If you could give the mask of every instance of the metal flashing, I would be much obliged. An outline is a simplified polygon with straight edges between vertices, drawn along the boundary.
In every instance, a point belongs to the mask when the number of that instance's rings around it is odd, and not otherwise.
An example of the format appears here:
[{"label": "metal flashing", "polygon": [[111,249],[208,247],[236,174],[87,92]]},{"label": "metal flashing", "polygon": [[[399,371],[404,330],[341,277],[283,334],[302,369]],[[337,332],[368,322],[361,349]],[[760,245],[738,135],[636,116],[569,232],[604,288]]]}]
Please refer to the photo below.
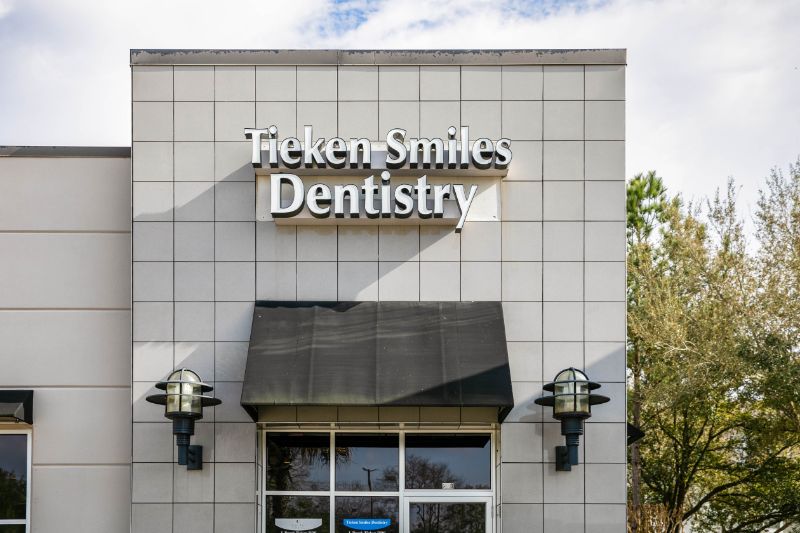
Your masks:
[{"label": "metal flashing", "polygon": [[83,146],[0,146],[0,157],[74,157],[97,158],[131,158],[131,147],[105,147]]},{"label": "metal flashing", "polygon": [[13,423],[23,423],[33,425],[33,402],[34,390],[0,390],[0,423],[10,422]]},{"label": "metal flashing", "polygon": [[253,50],[188,49],[130,49],[130,65],[294,65],[298,64],[311,65],[556,65],[579,64],[626,64],[626,49],[508,49],[496,50],[474,49],[423,50]]}]

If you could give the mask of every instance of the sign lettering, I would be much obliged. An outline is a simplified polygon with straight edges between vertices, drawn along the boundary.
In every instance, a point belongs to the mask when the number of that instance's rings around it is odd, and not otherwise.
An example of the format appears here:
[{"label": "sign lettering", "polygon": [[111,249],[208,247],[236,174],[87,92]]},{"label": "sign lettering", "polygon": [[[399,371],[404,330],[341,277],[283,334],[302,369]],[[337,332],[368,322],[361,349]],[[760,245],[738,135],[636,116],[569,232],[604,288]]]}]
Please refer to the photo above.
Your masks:
[{"label": "sign lettering", "polygon": [[451,169],[455,171],[471,168],[484,169],[506,169],[513,158],[509,139],[503,138],[496,141],[481,137],[471,142],[468,126],[448,128],[446,138],[407,138],[407,131],[401,128],[389,129],[385,142],[375,148],[367,138],[314,138],[312,126],[304,126],[303,141],[295,137],[279,138],[277,127],[273,125],[267,128],[245,128],[245,137],[252,141],[252,164],[254,168],[287,169],[372,169],[374,165],[379,172],[365,178],[362,183],[342,184],[306,183],[297,175],[284,172],[270,174],[269,205],[271,217],[279,219],[295,217],[305,210],[316,219],[356,219],[409,218],[415,213],[420,219],[441,218],[445,215],[446,203],[458,208],[458,216],[451,206],[447,219],[458,220],[454,231],[461,232],[479,186],[454,183],[429,183],[425,174],[416,179],[393,185],[390,169]]}]

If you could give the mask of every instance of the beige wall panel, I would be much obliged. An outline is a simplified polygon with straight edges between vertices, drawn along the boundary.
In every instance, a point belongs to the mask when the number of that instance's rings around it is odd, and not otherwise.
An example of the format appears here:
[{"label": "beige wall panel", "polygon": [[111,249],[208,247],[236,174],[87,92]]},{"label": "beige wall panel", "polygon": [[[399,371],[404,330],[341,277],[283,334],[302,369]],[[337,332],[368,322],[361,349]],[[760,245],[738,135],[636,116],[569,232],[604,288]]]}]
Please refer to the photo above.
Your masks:
[{"label": "beige wall panel", "polygon": [[34,410],[33,459],[36,464],[99,464],[126,463],[130,461],[131,445],[130,389],[126,388],[37,389],[34,394]]},{"label": "beige wall panel", "polygon": [[112,466],[34,466],[32,472],[32,500],[31,533],[69,532],[74,533],[117,533],[129,531],[130,525],[130,467],[126,464]]},{"label": "beige wall panel", "polygon": [[0,230],[21,230],[126,231],[130,229],[130,158],[46,158],[0,157]]},{"label": "beige wall panel", "polygon": [[12,308],[127,308],[130,304],[130,234],[40,234],[0,234],[0,256],[3,260],[0,264],[0,307]]},{"label": "beige wall panel", "polygon": [[130,311],[0,311],[0,369],[0,387],[43,386],[128,386],[130,382]]}]

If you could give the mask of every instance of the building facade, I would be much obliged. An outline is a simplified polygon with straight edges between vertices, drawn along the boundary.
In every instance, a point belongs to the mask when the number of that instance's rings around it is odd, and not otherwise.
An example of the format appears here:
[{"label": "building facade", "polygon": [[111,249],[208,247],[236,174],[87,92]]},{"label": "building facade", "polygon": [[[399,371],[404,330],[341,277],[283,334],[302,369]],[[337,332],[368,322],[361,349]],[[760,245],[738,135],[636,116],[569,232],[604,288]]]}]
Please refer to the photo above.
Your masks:
[{"label": "building facade", "polygon": [[[69,149],[0,149],[0,360],[0,407],[8,390],[32,390],[34,415],[27,423],[0,415],[0,467],[8,477],[24,480],[22,494],[13,492],[14,510],[1,504],[0,531],[126,531],[129,526],[131,438],[130,275],[130,149]],[[0,502],[13,500],[5,491]]]},{"label": "building facade", "polygon": [[[0,160],[5,187],[1,242],[9,262],[3,275],[3,359],[16,371],[2,376],[4,389],[34,389],[33,423],[0,425],[16,432],[24,426],[32,443],[29,531],[50,531],[72,519],[80,531],[195,532],[373,531],[624,532],[626,499],[624,106],[625,51],[132,51],[132,159],[101,157],[10,157]],[[556,448],[565,442],[551,408],[534,404],[562,368],[583,369],[611,401],[592,409],[571,471],[556,471]],[[190,442],[203,447],[202,468],[194,471],[179,463],[172,423],[147,397],[162,392],[154,386],[180,367],[194,370],[222,403],[205,409]],[[33,216],[26,202],[42,202],[41,188],[58,193],[46,198],[47,217]],[[87,514],[88,499],[106,503]]]}]

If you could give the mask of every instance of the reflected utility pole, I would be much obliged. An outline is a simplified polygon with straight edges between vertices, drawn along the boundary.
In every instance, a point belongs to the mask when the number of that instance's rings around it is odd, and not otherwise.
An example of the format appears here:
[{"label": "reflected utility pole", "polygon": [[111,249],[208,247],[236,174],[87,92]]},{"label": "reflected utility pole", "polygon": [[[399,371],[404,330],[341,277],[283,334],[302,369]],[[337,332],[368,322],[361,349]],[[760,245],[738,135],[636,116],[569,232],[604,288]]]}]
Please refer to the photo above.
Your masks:
[{"label": "reflected utility pole", "polygon": [[[371,468],[361,467],[367,473],[368,489],[370,493],[372,492],[371,473],[379,469],[375,468],[369,469]],[[373,506],[373,499],[370,495],[370,518],[373,518],[374,513]]]}]

